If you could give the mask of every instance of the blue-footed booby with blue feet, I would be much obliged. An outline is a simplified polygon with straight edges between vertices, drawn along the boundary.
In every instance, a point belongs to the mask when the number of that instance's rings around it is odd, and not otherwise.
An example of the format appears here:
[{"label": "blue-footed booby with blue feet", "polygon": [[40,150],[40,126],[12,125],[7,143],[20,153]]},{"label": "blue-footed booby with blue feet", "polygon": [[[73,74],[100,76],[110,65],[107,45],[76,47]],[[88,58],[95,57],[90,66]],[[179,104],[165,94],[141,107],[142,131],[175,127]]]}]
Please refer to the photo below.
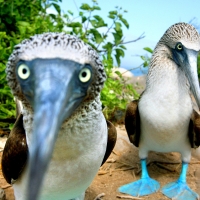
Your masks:
[{"label": "blue-footed booby with blue feet", "polygon": [[100,100],[100,92],[106,79],[104,68],[96,51],[79,39],[77,37],[63,33],[45,33],[30,37],[16,46],[8,61],[6,70],[8,83],[15,97],[17,102],[21,101],[22,106],[18,106],[18,117],[10,134],[4,149],[2,159],[2,171],[7,182],[13,184],[15,200],[83,200],[85,191],[91,183],[97,173],[98,169],[107,158],[111,152],[115,144],[116,138],[116,128],[108,121],[106,121],[102,113],[102,106]]},{"label": "blue-footed booby with blue feet", "polygon": [[180,176],[177,181],[168,184],[161,189],[163,194],[170,198],[178,200],[192,200],[199,199],[198,194],[191,190],[186,181],[186,175],[191,156],[191,148],[197,148],[200,144],[200,115],[194,110],[191,95],[193,95],[199,108],[200,108],[200,98],[199,83],[197,73],[197,56],[200,49],[200,40],[198,32],[193,26],[186,23],[178,23],[171,26],[163,35],[156,46],[152,56],[146,83],[146,87],[139,100],[132,101],[127,107],[125,119],[125,125],[130,141],[139,148],[139,157],[141,160],[141,166],[142,170],[141,179],[131,183],[124,185],[119,188],[120,192],[129,194],[133,196],[142,196],[151,194],[159,190],[160,186],[158,182],[150,177],[147,170],[146,161],[149,151],[166,152],[179,152],[182,157],[182,168]]}]

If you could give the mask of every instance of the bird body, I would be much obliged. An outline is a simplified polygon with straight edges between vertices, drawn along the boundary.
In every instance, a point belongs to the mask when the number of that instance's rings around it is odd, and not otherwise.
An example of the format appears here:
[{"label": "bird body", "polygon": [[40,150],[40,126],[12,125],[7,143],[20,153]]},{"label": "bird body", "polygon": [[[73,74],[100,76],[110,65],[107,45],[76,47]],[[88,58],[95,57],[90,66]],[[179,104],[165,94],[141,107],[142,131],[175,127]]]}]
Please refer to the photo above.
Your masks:
[{"label": "bird body", "polygon": [[84,43],[76,37],[62,33],[46,33],[33,36],[17,45],[14,50],[9,59],[6,70],[8,83],[14,95],[17,102],[21,100],[22,106],[22,110],[17,109],[18,117],[5,146],[2,158],[2,171],[7,182],[13,185],[16,200],[34,200],[38,199],[43,200],[83,200],[85,191],[91,183],[99,168],[106,160],[114,147],[116,140],[116,129],[110,122],[106,121],[102,113],[102,106],[100,100],[100,92],[103,86],[106,77],[103,66],[96,52],[88,45]]},{"label": "bird body", "polygon": [[[189,84],[186,77],[184,72],[181,69],[177,68],[170,58],[166,58],[163,60],[162,66],[157,66],[153,67],[149,72],[153,75],[148,76],[147,85],[147,90],[143,93],[138,105],[140,114],[141,123],[141,127],[140,154],[140,158],[146,158],[148,154],[148,151],[167,152],[173,152],[171,151],[180,152],[183,156],[185,162],[189,162],[190,158],[190,148],[191,148],[188,136],[188,128],[192,112],[193,111],[191,98],[190,95]],[[160,51],[159,49],[156,51]],[[159,70],[158,68],[162,68]]]},{"label": "bird body", "polygon": [[[89,186],[97,172],[105,154],[106,147],[107,143],[107,129],[106,122],[101,110],[100,102],[98,102],[96,110],[94,106],[90,106],[90,111],[87,115],[85,110],[85,116],[81,117],[79,116],[78,111],[74,117],[66,122],[61,126],[61,130],[59,131],[57,140],[55,144],[54,150],[52,155],[52,159],[50,163],[45,177],[41,196],[40,200],[53,200],[72,199],[75,197],[83,196],[83,191],[85,191]],[[25,200],[26,198],[28,171],[24,170],[22,176],[14,182],[13,186],[15,194],[16,199]],[[29,122],[27,125],[25,121],[25,126],[28,130],[33,128],[28,126],[33,123]],[[30,139],[28,142],[31,146],[32,143]],[[25,118],[29,116],[24,115]],[[85,130],[87,130],[87,135],[85,131]]]},{"label": "bird body", "polygon": [[199,124],[200,116],[194,109],[191,94],[193,95],[199,108],[200,106],[200,93],[197,72],[197,56],[200,49],[200,41],[199,34],[193,26],[185,23],[178,23],[171,26],[164,34],[156,46],[152,55],[146,83],[146,87],[139,100],[135,100],[128,105],[125,118],[125,125],[130,141],[139,148],[139,156],[141,160],[142,174],[140,180],[121,186],[118,191],[135,196],[141,196],[148,195],[159,190],[160,184],[155,180],[150,178],[147,170],[146,161],[149,151],[166,152],[177,152],[181,153],[182,159],[182,168],[180,176],[178,180],[168,184],[161,189],[162,193],[170,198],[178,200],[186,199],[191,200],[199,199],[198,195],[188,187],[186,180],[187,167],[191,157],[191,148],[197,148],[200,144],[200,122]]}]

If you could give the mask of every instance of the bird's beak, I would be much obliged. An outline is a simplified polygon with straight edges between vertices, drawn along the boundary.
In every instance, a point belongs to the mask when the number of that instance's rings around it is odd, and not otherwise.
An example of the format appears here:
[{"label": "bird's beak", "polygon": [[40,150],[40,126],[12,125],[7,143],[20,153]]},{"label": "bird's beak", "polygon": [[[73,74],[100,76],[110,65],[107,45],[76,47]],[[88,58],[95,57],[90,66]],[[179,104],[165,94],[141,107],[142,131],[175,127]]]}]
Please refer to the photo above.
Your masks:
[{"label": "bird's beak", "polygon": [[198,76],[197,71],[197,58],[198,52],[190,49],[184,48],[184,53],[182,53],[182,56],[181,56],[174,51],[173,53],[176,59],[175,59],[178,64],[184,71],[189,82],[191,91],[195,99],[199,109],[200,109],[200,93]]},{"label": "bird's beak", "polygon": [[[52,68],[43,68],[39,69],[40,65],[35,71],[34,76],[34,100],[33,105],[34,111],[33,134],[29,151],[29,158],[28,169],[29,173],[28,182],[28,200],[34,200],[38,199],[44,176],[51,158],[53,151],[55,142],[60,128],[62,123],[71,115],[81,102],[85,96],[85,92],[77,90],[76,77],[75,79],[76,73],[73,67],[66,67],[61,70],[56,69]],[[64,74],[59,77],[60,71]]]}]

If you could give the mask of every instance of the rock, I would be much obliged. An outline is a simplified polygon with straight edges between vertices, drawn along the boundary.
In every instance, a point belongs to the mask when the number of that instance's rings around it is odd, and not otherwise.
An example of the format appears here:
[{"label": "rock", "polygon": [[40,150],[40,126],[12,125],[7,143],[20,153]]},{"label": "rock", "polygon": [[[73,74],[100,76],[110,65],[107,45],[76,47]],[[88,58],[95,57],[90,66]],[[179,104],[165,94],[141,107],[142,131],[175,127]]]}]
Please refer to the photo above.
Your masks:
[{"label": "rock", "polygon": [[195,149],[193,148],[192,147],[192,152],[191,152],[193,157],[197,159],[198,160],[200,160],[200,147],[199,147]]},{"label": "rock", "polygon": [[125,79],[127,84],[131,84],[133,85],[135,90],[140,94],[143,92],[146,86],[146,75],[136,76],[134,76],[131,72],[126,69],[122,68],[113,68],[113,78],[119,79],[118,75],[114,72],[117,71],[119,71],[122,75],[124,79]]},{"label": "rock", "polygon": [[5,192],[1,187],[0,189],[0,200],[6,200],[6,196]]},{"label": "rock", "polygon": [[124,68],[119,67],[121,68],[115,67],[111,70],[113,70],[113,76],[114,78],[118,78],[118,75],[114,72],[119,71],[121,73],[124,78],[128,80],[129,79],[133,78],[134,76],[131,72]]},{"label": "rock", "polygon": [[5,144],[7,140],[7,136],[3,136],[5,137],[0,137],[0,150],[1,152],[4,148]]}]

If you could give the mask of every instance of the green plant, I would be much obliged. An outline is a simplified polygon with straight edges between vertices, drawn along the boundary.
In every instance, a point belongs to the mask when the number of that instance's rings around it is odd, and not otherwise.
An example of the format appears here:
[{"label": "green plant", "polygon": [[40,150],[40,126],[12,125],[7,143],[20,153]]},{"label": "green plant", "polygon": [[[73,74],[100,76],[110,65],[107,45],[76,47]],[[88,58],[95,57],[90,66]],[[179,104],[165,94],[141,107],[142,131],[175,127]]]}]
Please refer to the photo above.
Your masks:
[{"label": "green plant", "polygon": [[[124,17],[125,12],[121,7],[116,7],[115,10],[109,12],[106,22],[100,15],[94,14],[101,10],[97,2],[93,0],[91,5],[84,3],[80,6],[78,16],[74,17],[74,13],[72,11],[68,11],[65,13],[61,12],[60,3],[63,0],[39,0],[35,1],[27,0],[0,0],[0,17],[1,21],[0,26],[0,89],[0,120],[7,118],[15,118],[15,104],[11,93],[5,80],[5,72],[4,72],[7,60],[13,49],[14,45],[18,44],[24,39],[29,37],[32,35],[50,31],[53,32],[59,32],[63,31],[77,36],[85,42],[91,45],[101,56],[108,78],[101,94],[101,98],[103,105],[103,111],[106,117],[111,119],[114,111],[118,109],[124,111],[129,100],[127,96],[138,97],[138,95],[131,85],[127,85],[120,73],[117,73],[120,79],[114,80],[112,73],[112,69],[115,62],[120,67],[121,59],[124,57],[126,48],[125,43],[135,42],[144,37],[142,36],[135,40],[131,41],[124,41],[122,26],[129,28],[129,25],[127,21]],[[48,13],[46,9],[52,7],[56,10],[57,14]],[[102,29],[103,27],[105,31],[103,33]]]},{"label": "green plant", "polygon": [[[141,55],[140,57],[143,61],[142,66],[144,67],[148,67],[150,65],[151,55],[149,58],[148,54],[144,55]],[[150,53],[150,56],[153,52],[153,50],[152,49],[148,47],[144,47],[143,49],[149,53]]]},{"label": "green plant", "polygon": [[138,99],[139,95],[133,87],[133,85],[127,83],[127,81],[119,71],[115,71],[118,77],[117,79],[113,77],[113,70],[112,63],[109,64],[107,60],[103,60],[106,67],[107,79],[105,83],[105,85],[101,93],[101,99],[103,106],[103,112],[106,118],[116,122],[122,122],[127,104],[129,102],[133,100],[134,99]]},{"label": "green plant", "polygon": [[[110,21],[110,25],[103,18],[98,15],[94,15],[93,12],[101,9],[98,5],[98,3],[94,0],[92,6],[84,3],[80,8],[79,15],[80,21],[73,22],[78,17],[72,18],[73,14],[71,11],[66,15],[67,21],[66,25],[72,29],[67,32],[73,34],[75,34],[85,42],[91,45],[100,55],[106,71],[107,76],[107,80],[101,93],[101,99],[103,106],[103,112],[106,118],[112,120],[116,120],[116,112],[120,112],[124,113],[127,104],[130,99],[130,95],[132,98],[138,98],[139,96],[135,90],[134,90],[132,85],[127,84],[120,72],[117,72],[119,79],[113,79],[113,68],[115,61],[119,67],[122,60],[120,59],[124,57],[126,48],[125,44],[136,41],[143,38],[143,34],[135,40],[131,41],[124,41],[124,39],[122,27],[130,28],[127,20],[122,16],[127,12],[116,6],[116,9],[108,13],[108,17]],[[103,27],[105,31],[100,31]]]},{"label": "green plant", "polygon": [[47,3],[47,1],[39,0],[35,1],[27,0],[0,0],[1,4],[0,5],[0,120],[4,122],[4,127],[6,123],[8,127],[9,126],[11,118],[14,122],[15,114],[15,105],[13,97],[8,86],[5,78],[6,76],[5,71],[6,65],[8,58],[12,52],[14,46],[20,42],[24,39],[36,34],[49,31],[62,31],[63,27],[63,21],[60,15],[48,15],[46,11],[48,7],[53,6],[55,7],[59,5],[56,4],[57,0],[52,0]]}]

